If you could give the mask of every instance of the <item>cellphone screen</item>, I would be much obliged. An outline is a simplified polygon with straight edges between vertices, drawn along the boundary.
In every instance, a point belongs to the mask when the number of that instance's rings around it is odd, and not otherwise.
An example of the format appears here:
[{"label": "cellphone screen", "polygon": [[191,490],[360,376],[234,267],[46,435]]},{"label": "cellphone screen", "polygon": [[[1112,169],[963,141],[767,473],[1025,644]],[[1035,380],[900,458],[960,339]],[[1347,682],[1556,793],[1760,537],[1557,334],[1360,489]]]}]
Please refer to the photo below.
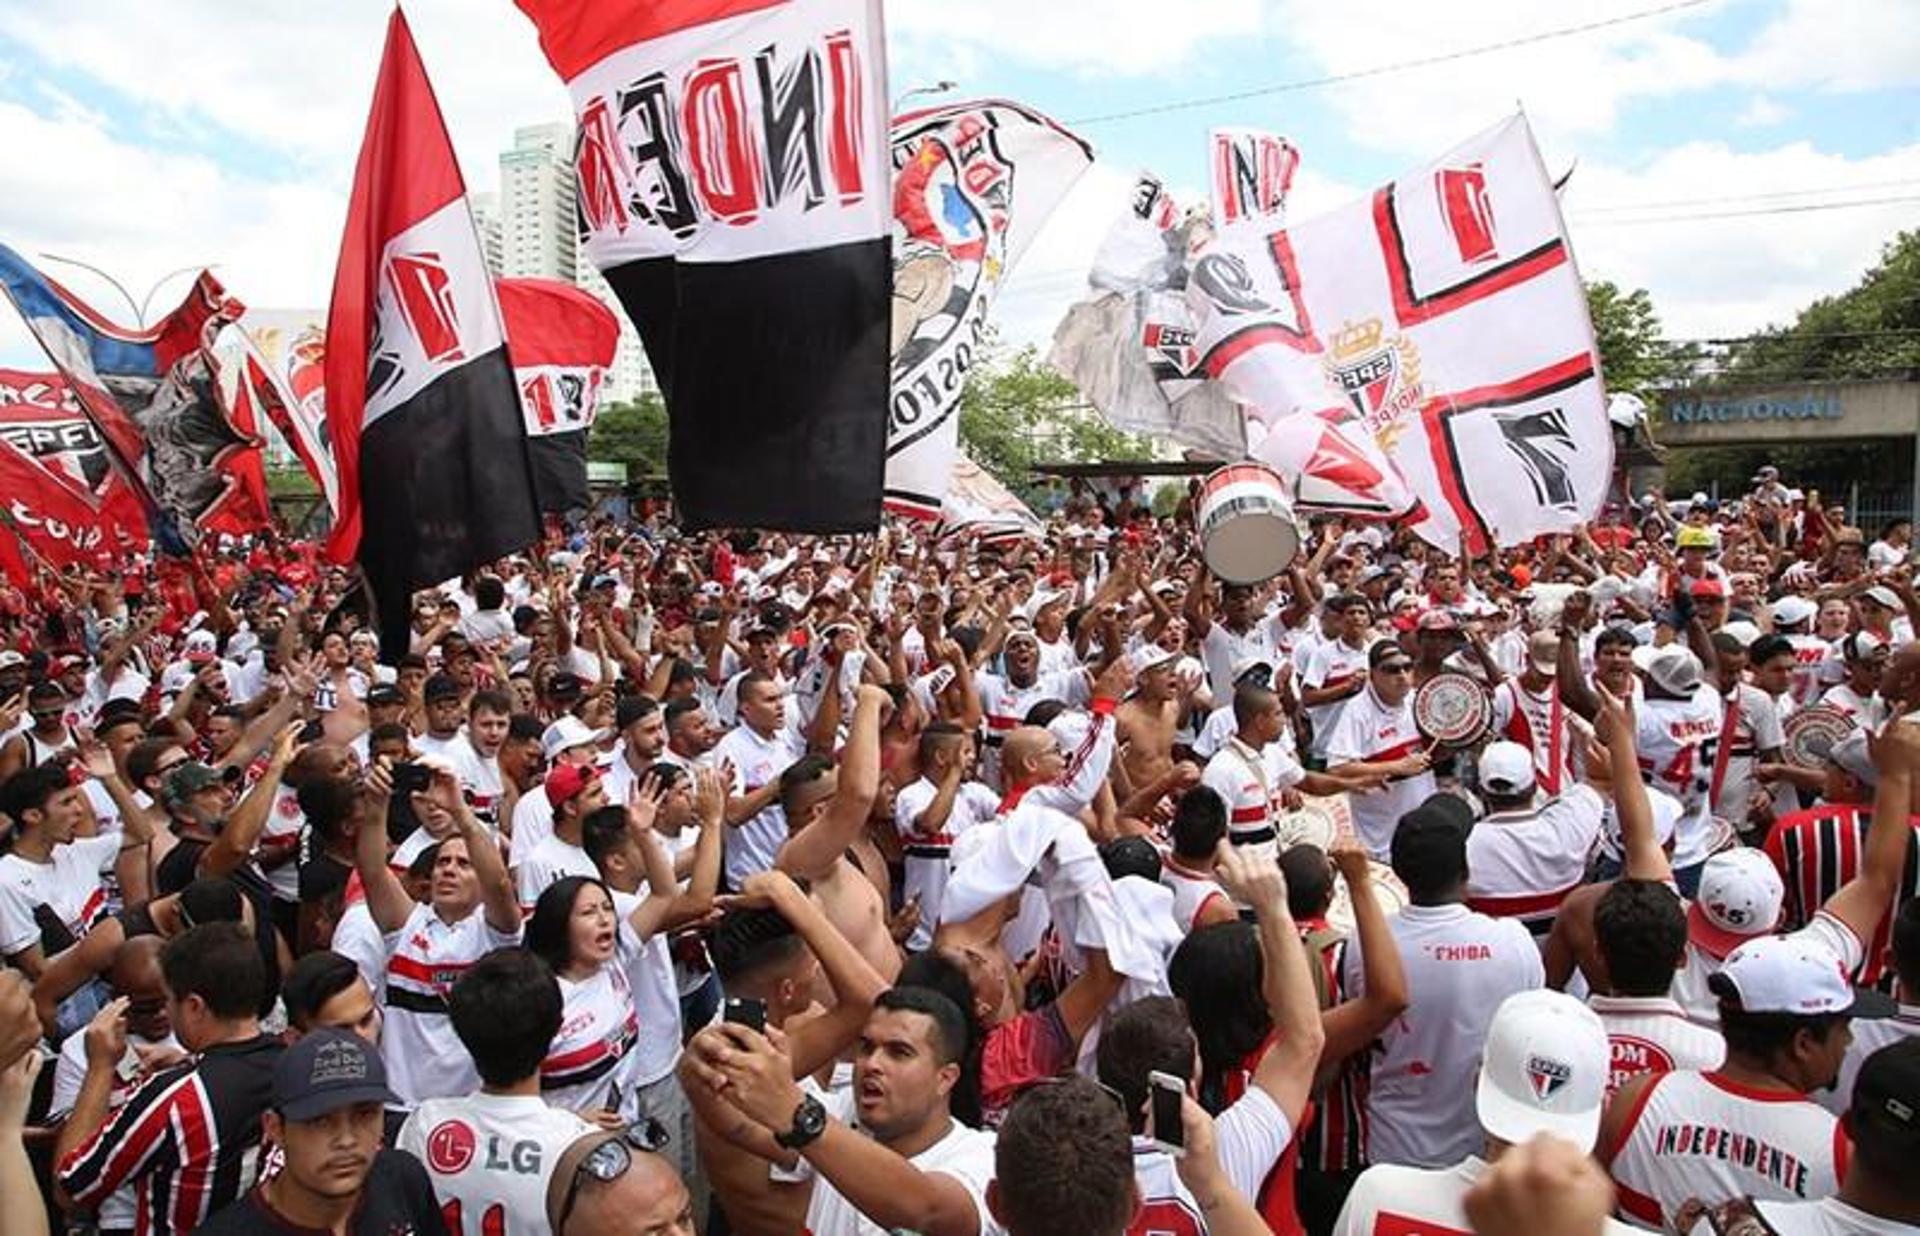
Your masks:
[{"label": "cellphone screen", "polygon": [[1182,1115],[1184,1086],[1164,1084],[1158,1076],[1152,1079],[1150,1087],[1153,1140],[1164,1146],[1179,1148],[1185,1146]]},{"label": "cellphone screen", "polygon": [[729,998],[724,1003],[723,1017],[726,1022],[748,1026],[758,1032],[764,1032],[766,1010],[764,1002],[757,999],[743,998]]}]

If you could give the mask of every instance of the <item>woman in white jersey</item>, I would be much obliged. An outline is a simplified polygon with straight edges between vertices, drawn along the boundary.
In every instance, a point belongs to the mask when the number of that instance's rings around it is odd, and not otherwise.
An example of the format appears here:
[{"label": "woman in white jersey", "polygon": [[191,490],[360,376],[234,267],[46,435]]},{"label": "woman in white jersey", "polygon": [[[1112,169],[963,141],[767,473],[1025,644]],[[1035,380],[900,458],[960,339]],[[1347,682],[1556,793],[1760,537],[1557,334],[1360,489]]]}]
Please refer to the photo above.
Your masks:
[{"label": "woman in white jersey", "polygon": [[540,1069],[542,1095],[550,1105],[581,1113],[610,1127],[625,1123],[620,1107],[635,1091],[636,1046],[640,1028],[626,965],[640,943],[616,915],[612,891],[598,878],[571,876],[560,879],[542,893],[526,926],[526,946],[552,968],[558,978],[565,1007],[560,1028]]}]

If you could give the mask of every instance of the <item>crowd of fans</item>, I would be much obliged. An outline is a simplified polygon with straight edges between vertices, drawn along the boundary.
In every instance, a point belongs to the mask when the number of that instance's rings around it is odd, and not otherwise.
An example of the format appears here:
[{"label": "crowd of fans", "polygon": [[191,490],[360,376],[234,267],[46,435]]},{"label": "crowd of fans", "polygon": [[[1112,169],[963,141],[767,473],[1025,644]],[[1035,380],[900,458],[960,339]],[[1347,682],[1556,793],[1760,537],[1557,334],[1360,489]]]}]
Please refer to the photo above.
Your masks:
[{"label": "crowd of fans", "polygon": [[[380,649],[346,573],[275,536],[205,546],[196,562],[55,575],[0,591],[0,1232],[442,1234],[461,1236],[1252,1233],[1920,1232],[1920,815],[1920,605],[1907,523],[1864,533],[1768,468],[1738,502],[1644,500],[1574,534],[1481,556],[1442,553],[1392,528],[1314,520],[1294,567],[1267,585],[1224,584],[1209,575],[1190,520],[1079,492],[1039,539],[930,539],[912,525],[854,538],[679,533],[667,520],[597,521],[412,600],[409,648]],[[1488,693],[1489,731],[1451,747],[1424,731],[1423,689],[1443,679]]]}]

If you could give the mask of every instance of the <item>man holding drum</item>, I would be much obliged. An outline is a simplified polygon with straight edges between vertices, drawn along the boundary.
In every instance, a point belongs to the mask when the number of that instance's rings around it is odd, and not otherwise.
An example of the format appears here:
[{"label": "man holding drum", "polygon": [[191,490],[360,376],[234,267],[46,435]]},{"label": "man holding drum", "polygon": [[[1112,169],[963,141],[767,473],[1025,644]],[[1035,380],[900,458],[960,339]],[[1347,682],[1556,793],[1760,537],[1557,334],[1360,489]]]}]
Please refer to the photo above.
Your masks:
[{"label": "man holding drum", "polygon": [[1402,816],[1425,801],[1437,789],[1430,754],[1417,728],[1411,704],[1413,661],[1397,643],[1382,640],[1370,649],[1367,685],[1346,703],[1327,740],[1328,773],[1337,778],[1383,777],[1386,783],[1379,793],[1354,796],[1350,801],[1355,829],[1371,855],[1382,862],[1387,858],[1395,829]]}]

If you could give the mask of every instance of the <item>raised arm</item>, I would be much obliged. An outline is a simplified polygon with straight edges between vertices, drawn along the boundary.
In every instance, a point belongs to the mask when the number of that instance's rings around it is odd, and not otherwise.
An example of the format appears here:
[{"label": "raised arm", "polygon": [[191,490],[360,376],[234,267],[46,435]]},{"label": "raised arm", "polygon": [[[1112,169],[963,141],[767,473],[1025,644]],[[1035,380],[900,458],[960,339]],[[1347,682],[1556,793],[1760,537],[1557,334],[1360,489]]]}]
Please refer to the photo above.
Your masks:
[{"label": "raised arm", "polygon": [[735,904],[765,905],[781,915],[813,952],[836,999],[831,1010],[788,1028],[795,1077],[810,1075],[837,1057],[853,1040],[888,983],[785,872],[774,870],[749,875]]},{"label": "raised arm", "polygon": [[1598,718],[1600,734],[1606,745],[1615,810],[1621,834],[1626,878],[1667,882],[1673,878],[1670,860],[1656,839],[1651,799],[1639,770],[1635,740],[1636,728],[1631,701],[1622,699],[1600,684],[1592,689],[1599,706]]},{"label": "raised arm", "polygon": [[294,755],[300,732],[299,725],[287,725],[278,733],[270,761],[263,775],[233,811],[213,842],[199,859],[198,870],[202,876],[219,876],[231,873],[248,860],[259,840],[287,767]]},{"label": "raised arm", "polygon": [[879,734],[883,709],[892,703],[884,689],[866,684],[859,688],[848,741],[843,753],[834,795],[822,818],[789,838],[776,859],[779,868],[800,879],[815,879],[827,873],[864,829],[878,791],[880,754]]},{"label": "raised arm", "polygon": [[388,839],[384,823],[388,817],[392,790],[390,770],[383,758],[368,769],[363,789],[362,824],[356,835],[355,862],[364,890],[369,913],[383,935],[398,932],[412,914],[415,904],[389,866]]},{"label": "raised arm", "polygon": [[1911,797],[1916,770],[1920,770],[1920,723],[1900,719],[1877,737],[1868,731],[1868,744],[1878,776],[1872,821],[1863,846],[1859,874],[1834,893],[1821,908],[1826,913],[1846,924],[1863,944],[1870,942],[1901,884],[1907,849],[1912,844]]},{"label": "raised arm", "polygon": [[1216,875],[1224,890],[1237,902],[1254,906],[1263,960],[1262,993],[1274,1025],[1275,1039],[1256,1067],[1253,1081],[1275,1101],[1290,1123],[1298,1126],[1326,1040],[1304,948],[1288,906],[1286,883],[1277,865],[1241,855],[1223,838],[1216,852]]},{"label": "raised arm", "polygon": [[[1320,1022],[1326,1037],[1319,1064],[1322,1073],[1366,1047],[1408,1008],[1410,990],[1402,959],[1372,881],[1367,853],[1351,838],[1336,845],[1330,855],[1347,887],[1362,955],[1364,992],[1321,1013]],[[1309,957],[1309,965],[1319,960]]]}]

